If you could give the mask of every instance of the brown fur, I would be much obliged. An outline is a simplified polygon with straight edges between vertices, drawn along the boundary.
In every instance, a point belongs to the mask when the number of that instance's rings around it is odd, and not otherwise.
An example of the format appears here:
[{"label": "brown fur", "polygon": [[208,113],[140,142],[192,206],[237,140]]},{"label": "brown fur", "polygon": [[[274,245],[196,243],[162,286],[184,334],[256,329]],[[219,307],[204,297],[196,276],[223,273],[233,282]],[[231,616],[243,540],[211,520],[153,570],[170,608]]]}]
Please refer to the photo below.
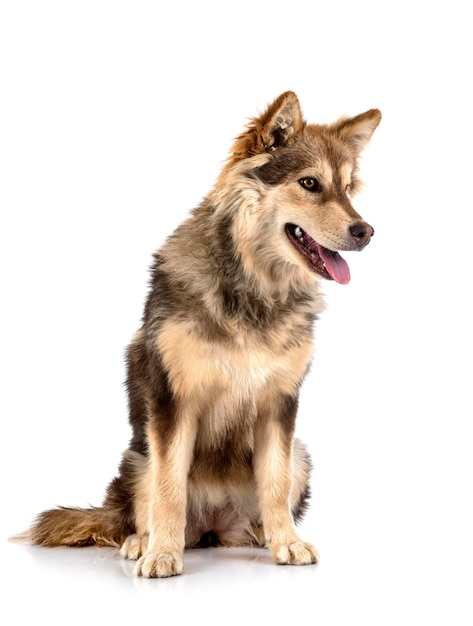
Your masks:
[{"label": "brown fur", "polygon": [[212,545],[268,545],[276,563],[303,564],[317,562],[316,550],[298,537],[294,525],[304,513],[309,493],[310,458],[303,444],[294,438],[299,389],[309,367],[313,346],[312,325],[323,306],[320,290],[320,275],[328,277],[326,266],[314,251],[301,250],[302,243],[326,251],[363,249],[374,231],[354,211],[348,196],[358,189],[357,159],[381,119],[377,109],[327,125],[309,125],[304,122],[296,95],[289,91],[275,100],[238,138],[213,191],[167,241],[155,257],[142,326],[129,346],[127,384],[133,437],[121,463],[119,474],[109,485],[103,507],[91,509],[60,509],[42,512],[31,530],[19,537],[40,545],[119,545],[124,557],[137,560],[136,574],[148,577],[164,577],[182,573],[184,548]]}]

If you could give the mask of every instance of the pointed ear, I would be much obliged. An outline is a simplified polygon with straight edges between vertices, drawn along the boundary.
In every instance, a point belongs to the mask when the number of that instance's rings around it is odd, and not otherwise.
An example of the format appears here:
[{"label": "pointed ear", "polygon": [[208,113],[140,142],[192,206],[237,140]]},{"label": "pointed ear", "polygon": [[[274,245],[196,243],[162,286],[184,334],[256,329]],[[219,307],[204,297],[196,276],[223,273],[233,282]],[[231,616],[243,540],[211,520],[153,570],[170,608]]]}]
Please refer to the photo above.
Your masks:
[{"label": "pointed ear", "polygon": [[298,99],[295,93],[289,91],[282,94],[270,105],[262,115],[251,120],[246,129],[236,140],[232,150],[232,162],[273,150],[290,142],[292,138],[299,134],[305,125],[301,112]]},{"label": "pointed ear", "polygon": [[381,112],[377,109],[373,109],[352,118],[345,118],[338,121],[334,126],[339,137],[350,146],[353,151],[358,155],[366,146],[370,140],[381,119]]},{"label": "pointed ear", "polygon": [[272,103],[258,121],[261,123],[261,138],[266,150],[273,149],[287,144],[291,137],[300,133],[304,125],[298,99],[295,93],[291,92],[285,92]]}]

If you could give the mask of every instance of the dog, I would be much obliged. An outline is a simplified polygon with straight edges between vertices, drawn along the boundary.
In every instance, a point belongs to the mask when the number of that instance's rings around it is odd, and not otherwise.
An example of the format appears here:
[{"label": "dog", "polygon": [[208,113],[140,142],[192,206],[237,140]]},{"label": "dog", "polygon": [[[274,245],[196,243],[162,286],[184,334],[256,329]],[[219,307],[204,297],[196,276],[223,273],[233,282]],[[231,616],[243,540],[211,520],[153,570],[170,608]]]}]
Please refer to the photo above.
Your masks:
[{"label": "dog", "polygon": [[350,198],[359,190],[358,159],[382,118],[377,108],[330,124],[308,124],[303,118],[296,93],[284,92],[260,116],[251,119],[237,139],[211,192],[155,253],[142,324],[127,350],[127,387],[132,437],[100,508],[58,508],[41,513],[30,529],[17,537],[40,546],[115,546],[126,559],[136,560],[135,575],[146,577],[168,577],[184,573],[184,549],[213,546],[268,546],[274,563],[300,565],[317,563],[319,557],[314,547],[300,538],[295,529],[308,507],[311,460],[305,445],[294,436],[299,390],[311,363],[314,322],[323,309],[322,281],[350,282],[350,271],[339,251],[360,251],[369,243],[374,231],[353,208]]}]

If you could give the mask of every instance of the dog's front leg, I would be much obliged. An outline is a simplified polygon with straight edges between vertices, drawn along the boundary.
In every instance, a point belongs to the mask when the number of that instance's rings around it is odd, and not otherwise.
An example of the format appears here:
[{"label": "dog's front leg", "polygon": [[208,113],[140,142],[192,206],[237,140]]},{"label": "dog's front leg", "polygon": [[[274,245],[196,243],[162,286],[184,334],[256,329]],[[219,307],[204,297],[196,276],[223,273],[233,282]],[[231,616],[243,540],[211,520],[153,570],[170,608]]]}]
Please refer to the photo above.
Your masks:
[{"label": "dog's front leg", "polygon": [[167,577],[182,574],[184,570],[183,557],[185,541],[187,494],[187,479],[193,452],[196,430],[195,423],[192,418],[181,413],[175,423],[164,433],[155,422],[151,421],[148,426],[148,439],[151,483],[149,507],[149,539],[146,553],[138,560],[135,570],[136,575],[146,577]]},{"label": "dog's front leg", "polygon": [[292,493],[293,485],[293,462],[294,429],[297,406],[297,398],[282,397],[276,402],[268,403],[263,411],[261,411],[257,432],[255,454],[255,473],[264,532],[269,543],[273,559],[276,563],[298,565],[316,563],[318,559],[317,550],[309,543],[303,542],[296,532],[291,510],[291,504],[298,495]]}]

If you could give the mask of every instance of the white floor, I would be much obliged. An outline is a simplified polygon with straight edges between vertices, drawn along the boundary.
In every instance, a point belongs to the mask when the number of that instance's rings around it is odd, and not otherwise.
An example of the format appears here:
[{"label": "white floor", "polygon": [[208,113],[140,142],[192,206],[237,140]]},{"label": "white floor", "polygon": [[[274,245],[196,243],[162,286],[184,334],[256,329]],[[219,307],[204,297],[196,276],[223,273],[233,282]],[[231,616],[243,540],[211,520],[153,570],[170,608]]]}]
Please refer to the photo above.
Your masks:
[{"label": "white floor", "polygon": [[[318,545],[322,559],[318,565],[295,567],[273,565],[266,549],[204,549],[185,553],[186,573],[182,576],[163,580],[135,578],[133,574],[133,563],[122,560],[113,548],[44,549],[8,542],[0,545],[0,557],[3,564],[2,614],[14,616],[7,624],[119,624],[140,622],[185,624],[194,620],[203,624],[251,624],[258,623],[287,624],[295,621],[322,626],[360,624],[372,626],[436,624],[469,626],[473,623],[471,562],[461,540],[451,535],[445,545],[434,541],[428,528],[421,529],[426,521],[411,520],[412,527],[394,524],[385,528],[371,528],[372,519],[364,522],[356,513],[351,519],[349,513],[339,506],[330,513],[336,516],[325,529],[319,524],[305,524],[302,532],[307,539],[315,527],[320,528]],[[369,517],[375,513],[374,509],[365,512]],[[397,526],[399,536],[392,534]]]},{"label": "white floor", "polygon": [[170,579],[150,580],[135,578],[132,573],[133,564],[119,558],[115,550],[98,548],[45,550],[21,547],[15,547],[15,567],[14,584],[6,599],[16,618],[13,623],[21,624],[33,621],[56,624],[73,623],[123,623],[137,620],[149,623],[186,623],[190,622],[212,624],[252,623],[256,617],[282,624],[297,616],[316,614],[317,581],[319,574],[317,567],[286,568],[273,566],[266,550],[236,549],[213,549],[192,551],[186,555],[186,575]]}]

